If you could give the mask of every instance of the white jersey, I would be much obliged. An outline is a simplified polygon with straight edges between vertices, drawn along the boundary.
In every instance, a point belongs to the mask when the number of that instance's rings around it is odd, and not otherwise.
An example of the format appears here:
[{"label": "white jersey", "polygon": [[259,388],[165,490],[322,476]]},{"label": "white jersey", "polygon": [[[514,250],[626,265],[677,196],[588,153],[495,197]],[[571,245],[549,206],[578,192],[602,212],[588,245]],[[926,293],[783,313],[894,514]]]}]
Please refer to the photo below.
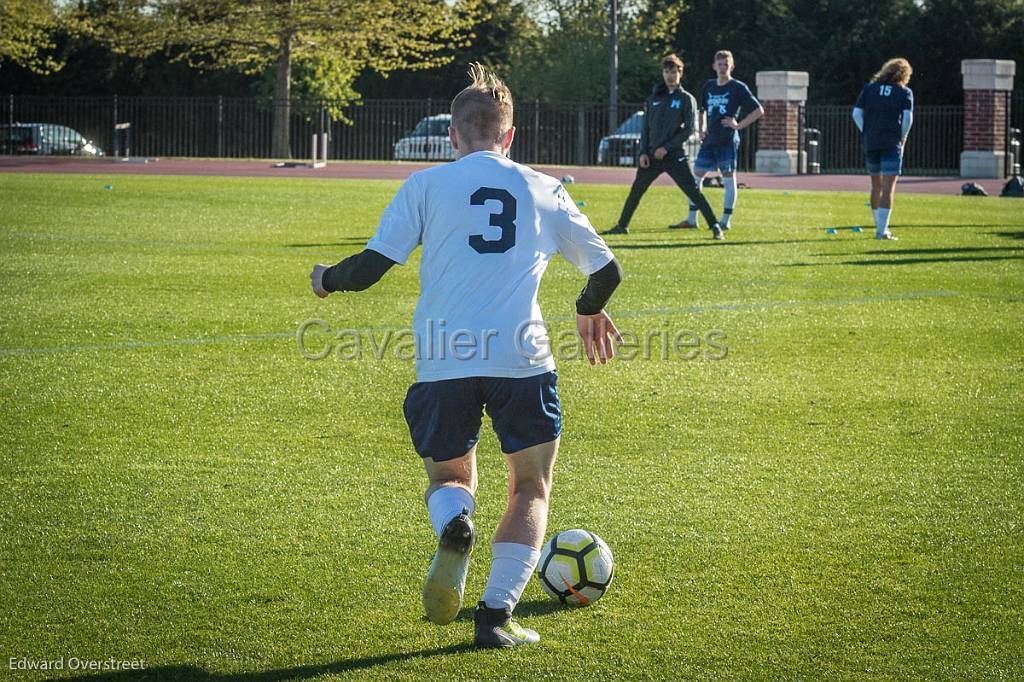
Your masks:
[{"label": "white jersey", "polygon": [[423,246],[420,274],[420,295],[412,323],[417,342],[416,377],[421,382],[477,376],[500,377],[526,377],[553,370],[555,366],[537,298],[540,280],[553,254],[560,253],[588,277],[611,261],[613,254],[558,181],[488,150],[470,154],[457,161],[418,172],[408,178],[383,214],[377,230],[367,247],[403,265],[419,243]]}]

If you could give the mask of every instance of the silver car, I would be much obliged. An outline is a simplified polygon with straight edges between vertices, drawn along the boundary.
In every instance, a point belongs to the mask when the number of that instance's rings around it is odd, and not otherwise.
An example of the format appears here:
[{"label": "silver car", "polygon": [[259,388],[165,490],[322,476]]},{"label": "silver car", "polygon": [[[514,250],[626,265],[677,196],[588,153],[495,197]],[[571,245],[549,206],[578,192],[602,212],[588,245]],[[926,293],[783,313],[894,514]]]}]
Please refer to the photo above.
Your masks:
[{"label": "silver car", "polygon": [[451,114],[439,114],[423,118],[412,131],[397,141],[394,146],[394,159],[399,160],[452,160],[456,157],[449,138],[448,129],[451,123]]},{"label": "silver car", "polygon": [[94,145],[92,141],[85,139],[78,131],[63,125],[40,123],[17,123],[0,125],[0,154],[65,155],[104,156],[103,150]]}]

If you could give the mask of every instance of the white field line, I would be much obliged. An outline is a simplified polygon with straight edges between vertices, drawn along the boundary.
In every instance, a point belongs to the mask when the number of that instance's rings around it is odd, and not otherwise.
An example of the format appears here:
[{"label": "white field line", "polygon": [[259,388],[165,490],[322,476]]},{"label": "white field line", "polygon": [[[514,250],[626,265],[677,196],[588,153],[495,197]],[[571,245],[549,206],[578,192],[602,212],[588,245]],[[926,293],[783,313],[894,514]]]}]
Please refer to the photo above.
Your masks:
[{"label": "white field line", "polygon": [[[783,301],[756,303],[716,304],[668,308],[655,308],[638,311],[614,311],[614,318],[634,318],[675,314],[695,314],[726,311],[751,311],[801,307],[862,305],[874,303],[954,297],[959,295],[956,291],[935,291],[905,292],[886,295],[811,301]],[[129,340],[100,344],[70,344],[66,345],[22,348],[0,348],[0,357],[31,355],[141,349],[159,347],[227,344],[243,342],[275,340],[297,337],[295,331],[254,334],[209,336],[188,338],[177,338],[142,341]],[[569,316],[552,316],[545,318],[549,321],[566,321],[575,319]],[[373,330],[385,333],[387,327]]]}]

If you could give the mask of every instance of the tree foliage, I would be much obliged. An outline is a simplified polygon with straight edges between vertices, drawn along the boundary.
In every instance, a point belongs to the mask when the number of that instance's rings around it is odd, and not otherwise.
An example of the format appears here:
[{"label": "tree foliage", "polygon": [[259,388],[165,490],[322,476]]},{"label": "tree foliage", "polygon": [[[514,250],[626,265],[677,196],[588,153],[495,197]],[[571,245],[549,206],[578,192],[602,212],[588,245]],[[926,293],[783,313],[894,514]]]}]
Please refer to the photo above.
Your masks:
[{"label": "tree foliage", "polygon": [[57,7],[53,0],[0,0],[0,60],[7,60],[38,74],[46,74],[59,70],[64,64],[52,55],[55,45],[55,35],[60,25],[60,15]]},{"label": "tree foliage", "polygon": [[447,61],[439,51],[461,41],[472,14],[473,1],[469,0],[454,8],[442,0],[97,0],[84,14],[95,36],[119,52],[140,58],[163,50],[171,60],[182,60],[200,69],[232,69],[252,75],[274,68],[275,155],[288,156],[288,120],[293,74],[301,77],[305,94],[342,104],[359,98],[352,83],[364,69],[385,73],[397,69],[431,69]]}]

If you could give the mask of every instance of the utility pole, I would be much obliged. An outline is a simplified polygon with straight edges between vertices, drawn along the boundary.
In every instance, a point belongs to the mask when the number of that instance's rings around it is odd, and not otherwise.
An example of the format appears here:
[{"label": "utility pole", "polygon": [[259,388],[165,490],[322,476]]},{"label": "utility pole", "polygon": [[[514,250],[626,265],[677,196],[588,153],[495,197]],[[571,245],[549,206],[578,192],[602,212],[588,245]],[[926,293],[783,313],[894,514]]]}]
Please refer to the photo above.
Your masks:
[{"label": "utility pole", "polygon": [[618,123],[618,115],[617,111],[618,99],[617,79],[618,75],[618,58],[617,49],[618,45],[617,28],[617,20],[618,0],[609,0],[610,28],[610,41],[609,48],[610,52],[609,71],[609,103],[608,126],[609,133],[614,133]]}]

